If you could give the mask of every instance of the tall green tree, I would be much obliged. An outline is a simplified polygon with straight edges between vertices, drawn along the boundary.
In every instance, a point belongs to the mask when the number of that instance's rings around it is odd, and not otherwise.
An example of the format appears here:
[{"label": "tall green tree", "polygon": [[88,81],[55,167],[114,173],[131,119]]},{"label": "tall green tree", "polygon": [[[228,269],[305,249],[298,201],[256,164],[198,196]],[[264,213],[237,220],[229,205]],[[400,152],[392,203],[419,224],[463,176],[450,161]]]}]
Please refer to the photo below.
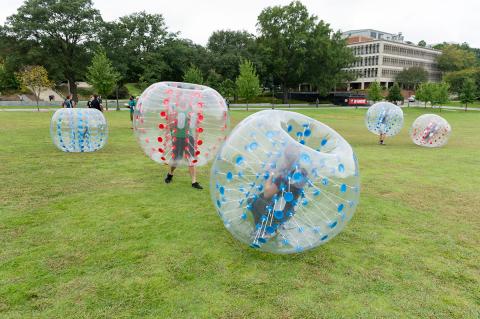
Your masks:
[{"label": "tall green tree", "polygon": [[345,72],[341,70],[353,61],[353,54],[346,46],[345,42],[339,33],[333,33],[328,24],[318,20],[316,16],[310,15],[306,7],[300,1],[294,1],[288,5],[269,7],[263,10],[258,18],[257,28],[260,35],[258,41],[268,74],[272,74],[275,82],[279,83],[282,87],[284,104],[288,97],[288,89],[296,86],[301,83],[309,82],[315,85],[319,91],[324,92],[330,90]]},{"label": "tall green tree", "polygon": [[40,49],[44,57],[50,57],[49,61],[54,61],[55,66],[69,83],[71,92],[77,101],[76,81],[82,77],[89,59],[87,48],[95,39],[96,33],[102,20],[100,12],[94,8],[91,0],[26,0],[18,9],[14,15],[8,17],[5,27],[7,34],[21,41],[30,41],[35,47]]},{"label": "tall green tree", "polygon": [[220,74],[224,78],[233,80],[239,75],[239,66],[244,59],[248,59],[258,66],[261,65],[260,58],[257,51],[257,44],[253,35],[245,31],[219,30],[212,33],[208,40],[206,48],[212,55],[214,63],[215,71]]},{"label": "tall green tree", "polygon": [[399,73],[398,73],[396,77],[396,81],[401,84],[403,88],[407,89],[411,89],[415,90],[420,84],[426,82],[428,79],[428,72],[421,67],[410,67],[412,68],[405,69]]},{"label": "tall green tree", "polygon": [[439,69],[445,72],[449,72],[462,70],[468,68],[475,66],[478,62],[476,55],[470,50],[464,47],[463,48],[456,45],[445,45],[442,50],[442,54],[437,57],[437,61]]},{"label": "tall green tree", "polygon": [[401,90],[398,84],[396,83],[391,87],[389,88],[389,92],[387,98],[388,101],[396,103],[399,101],[403,101],[403,97],[401,94]]},{"label": "tall green tree", "polygon": [[449,87],[448,83],[444,82],[440,82],[442,83],[433,83],[432,86],[433,87],[432,91],[433,91],[432,96],[431,103],[432,101],[432,106],[435,104],[441,107],[441,106],[449,101]]},{"label": "tall green tree", "polygon": [[169,70],[168,64],[162,51],[166,45],[172,41],[177,37],[176,33],[169,32],[165,22],[164,17],[160,14],[153,14],[143,11],[137,12],[121,17],[116,21],[104,23],[99,32],[100,42],[105,49],[114,66],[121,74],[123,79],[127,81],[134,82],[140,81],[146,86],[158,81],[163,78],[168,78],[167,74]]},{"label": "tall green tree", "polygon": [[259,79],[254,66],[251,61],[245,60],[239,67],[240,73],[236,80],[237,93],[241,97],[245,98],[247,102],[247,110],[248,108],[248,104],[250,100],[254,97],[258,96],[260,92],[260,84]]},{"label": "tall green tree", "polygon": [[433,98],[434,84],[432,83],[426,82],[428,83],[423,83],[417,88],[415,96],[417,100],[424,102],[425,108],[426,108],[428,102],[431,102]]},{"label": "tall green tree", "polygon": [[203,76],[201,71],[200,70],[200,69],[193,65],[191,65],[189,69],[187,69],[184,75],[183,80],[186,82],[196,84],[203,84]]},{"label": "tall green tree", "polygon": [[[95,55],[92,60],[91,64],[88,68],[87,76],[87,80],[94,88],[100,95],[107,97],[108,94],[112,93],[118,82],[120,78],[120,74],[113,68],[111,61],[107,58],[106,54],[103,50],[99,50]],[[108,111],[108,100],[106,97],[106,108]]]},{"label": "tall green tree", "polygon": [[380,101],[383,97],[382,92],[383,90],[379,83],[376,81],[372,83],[371,83],[369,88],[368,91],[368,99],[375,102]]},{"label": "tall green tree", "polygon": [[236,91],[236,87],[235,82],[229,79],[225,79],[220,85],[219,92],[223,97],[228,98],[233,97],[235,98]]},{"label": "tall green tree", "polygon": [[12,67],[8,64],[8,60],[4,62],[0,61],[0,92],[10,89],[17,89],[19,85],[18,81],[15,75],[15,70],[11,68]]},{"label": "tall green tree", "polygon": [[455,71],[446,73],[443,78],[450,86],[452,92],[460,94],[464,86],[464,84],[467,79],[471,79],[475,82],[477,89],[480,88],[480,67],[474,67],[472,68],[464,69],[459,71]]},{"label": "tall green tree", "polygon": [[478,98],[477,93],[477,87],[474,80],[470,78],[468,78],[464,81],[462,89],[459,96],[460,100],[465,106],[465,111],[467,111],[467,107],[469,103],[472,103]]}]

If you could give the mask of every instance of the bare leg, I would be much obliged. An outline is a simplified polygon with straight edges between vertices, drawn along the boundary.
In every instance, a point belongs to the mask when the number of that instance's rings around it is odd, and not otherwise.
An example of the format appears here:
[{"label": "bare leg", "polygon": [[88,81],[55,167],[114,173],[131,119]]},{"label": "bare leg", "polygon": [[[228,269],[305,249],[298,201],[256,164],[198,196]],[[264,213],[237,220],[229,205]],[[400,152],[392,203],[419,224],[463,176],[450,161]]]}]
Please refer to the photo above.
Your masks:
[{"label": "bare leg", "polygon": [[385,135],[383,132],[381,135],[380,133],[379,140],[379,144],[383,145],[384,143]]},{"label": "bare leg", "polygon": [[189,172],[192,180],[192,184],[195,183],[196,183],[196,167],[194,166],[189,166]]},{"label": "bare leg", "polygon": [[192,187],[198,189],[203,189],[203,188],[196,180],[196,167],[194,166],[189,166],[189,170],[192,181]]},{"label": "bare leg", "polygon": [[175,166],[169,166],[169,174],[172,175],[173,175],[174,172],[176,168]]}]

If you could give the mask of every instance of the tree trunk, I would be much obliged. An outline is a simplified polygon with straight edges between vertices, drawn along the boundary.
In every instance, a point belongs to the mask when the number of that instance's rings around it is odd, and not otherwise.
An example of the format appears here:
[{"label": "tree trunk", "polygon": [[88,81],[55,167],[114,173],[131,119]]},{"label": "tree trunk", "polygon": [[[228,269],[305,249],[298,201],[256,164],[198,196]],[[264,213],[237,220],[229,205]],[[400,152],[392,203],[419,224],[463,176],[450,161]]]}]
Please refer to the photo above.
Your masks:
[{"label": "tree trunk", "polygon": [[71,95],[72,93],[72,97],[76,104],[77,102],[78,104],[77,84],[76,86],[75,78],[74,76],[70,76],[69,78],[68,76],[69,86],[69,90]]},{"label": "tree trunk", "polygon": [[465,106],[465,112],[467,112],[467,107],[468,103],[466,103]]},{"label": "tree trunk", "polygon": [[283,104],[287,104],[288,102],[288,91],[287,86],[285,82],[282,83],[283,95]]},{"label": "tree trunk", "polygon": [[119,111],[120,111],[119,103],[118,98],[118,86],[117,84],[116,91],[116,110]]}]

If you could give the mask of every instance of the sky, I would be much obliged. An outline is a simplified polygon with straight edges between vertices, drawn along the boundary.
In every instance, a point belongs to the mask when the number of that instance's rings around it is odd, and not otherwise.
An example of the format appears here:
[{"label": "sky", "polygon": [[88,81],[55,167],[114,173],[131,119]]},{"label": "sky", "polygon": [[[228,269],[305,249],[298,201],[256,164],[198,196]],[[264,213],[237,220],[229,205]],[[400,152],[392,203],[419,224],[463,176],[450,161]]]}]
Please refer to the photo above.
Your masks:
[{"label": "sky", "polygon": [[[369,28],[392,33],[402,32],[406,41],[417,42],[424,39],[429,45],[445,41],[459,43],[467,42],[473,47],[480,47],[480,20],[478,16],[480,9],[480,0],[402,0],[398,1],[384,0],[303,0],[310,13],[329,23],[332,29],[345,31],[353,29],[362,29]],[[264,7],[289,4],[290,0],[178,0],[174,1],[160,0],[94,0],[94,6],[100,10],[104,20],[111,21],[119,17],[130,13],[144,10],[149,13],[159,13],[163,15],[170,32],[180,32],[181,38],[187,38],[198,44],[205,45],[213,31],[225,29],[236,30],[245,30],[255,34],[257,17]],[[8,16],[15,13],[17,8],[22,4],[24,0],[0,0],[0,24],[3,24]]]}]

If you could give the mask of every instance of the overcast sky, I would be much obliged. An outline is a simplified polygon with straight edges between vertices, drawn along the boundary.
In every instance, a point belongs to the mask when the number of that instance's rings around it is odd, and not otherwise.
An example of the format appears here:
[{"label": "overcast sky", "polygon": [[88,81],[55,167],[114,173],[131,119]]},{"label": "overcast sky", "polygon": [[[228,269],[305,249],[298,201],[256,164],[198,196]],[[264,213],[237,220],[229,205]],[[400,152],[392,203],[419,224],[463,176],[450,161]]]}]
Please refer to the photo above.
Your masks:
[{"label": "overcast sky", "polygon": [[[433,44],[445,41],[458,43],[467,42],[474,47],[480,47],[480,0],[402,0],[398,1],[384,0],[303,0],[309,11],[330,24],[333,29],[342,30],[370,28],[392,33],[402,32],[406,39],[415,43],[423,39],[429,44]],[[160,0],[94,0],[95,7],[99,9],[104,19],[109,21],[130,13],[144,10],[150,13],[162,13],[171,32],[180,31],[181,37],[190,39],[197,43],[205,45],[212,32],[220,29],[243,30],[255,33],[255,26],[257,17],[263,8],[268,6],[289,4],[290,0],[178,0],[174,1]],[[8,16],[14,13],[23,2],[22,0],[0,0],[0,23],[3,24]]]}]

